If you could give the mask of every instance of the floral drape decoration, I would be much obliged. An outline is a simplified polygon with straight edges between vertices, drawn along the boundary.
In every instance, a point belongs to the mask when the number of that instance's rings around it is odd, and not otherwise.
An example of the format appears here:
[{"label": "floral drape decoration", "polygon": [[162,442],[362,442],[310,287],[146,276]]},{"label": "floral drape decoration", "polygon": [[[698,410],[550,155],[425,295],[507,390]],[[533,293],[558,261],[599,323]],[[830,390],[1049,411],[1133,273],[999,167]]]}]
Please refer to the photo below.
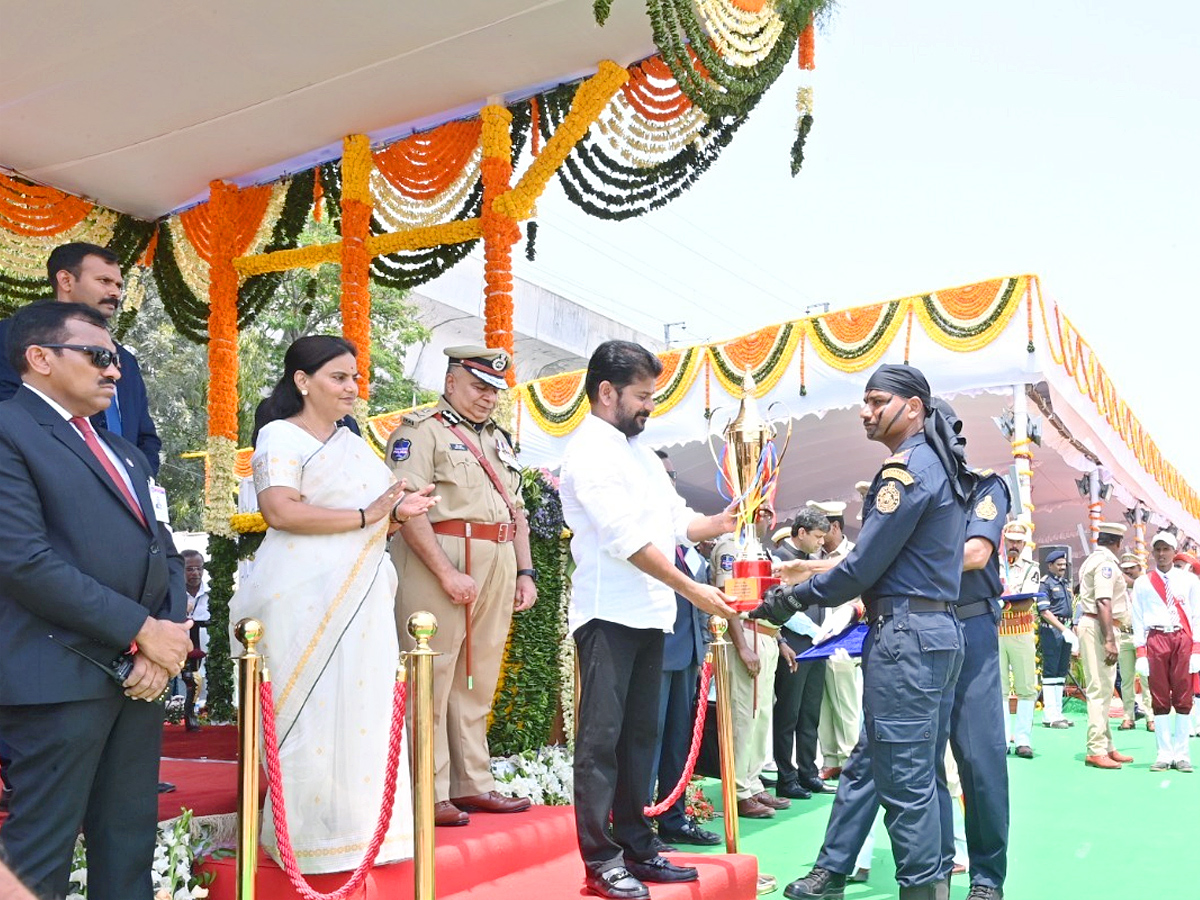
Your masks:
[{"label": "floral drape decoration", "polygon": [[7,316],[19,305],[50,295],[45,263],[51,251],[60,244],[78,241],[105,246],[117,255],[125,271],[134,265],[146,250],[154,231],[153,224],[109,210],[78,197],[0,171],[0,315]]}]

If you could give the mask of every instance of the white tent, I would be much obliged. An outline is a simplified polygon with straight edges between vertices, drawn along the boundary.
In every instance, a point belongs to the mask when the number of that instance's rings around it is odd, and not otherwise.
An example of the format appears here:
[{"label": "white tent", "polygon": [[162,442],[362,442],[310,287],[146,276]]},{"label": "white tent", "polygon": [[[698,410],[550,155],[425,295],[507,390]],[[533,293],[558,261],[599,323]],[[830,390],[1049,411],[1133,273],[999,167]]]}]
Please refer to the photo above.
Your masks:
[{"label": "white tent", "polygon": [[[792,444],[783,461],[776,507],[784,518],[813,498],[849,501],[848,527],[858,510],[857,481],[871,479],[888,450],[864,438],[857,414],[867,376],[877,364],[908,362],[924,371],[935,393],[951,401],[964,421],[971,464],[1007,472],[1014,468],[1014,449],[1032,456],[1032,515],[1039,544],[1066,543],[1079,553],[1088,539],[1089,497],[1081,494],[1093,472],[1101,498],[1095,498],[1097,518],[1120,521],[1138,517],[1129,510],[1145,510],[1149,530],[1172,524],[1191,536],[1200,535],[1200,498],[1161,454],[1116,392],[1099,361],[1056,304],[1042,295],[1037,276],[1009,277],[785,323],[729,341],[665,353],[657,409],[645,432],[652,445],[667,448],[680,475],[680,490],[697,509],[712,510],[721,502],[715,487],[715,466],[705,441],[711,422],[716,432],[736,409],[741,370],[749,366],[757,384],[760,410],[772,421],[793,420]],[[521,385],[517,399],[517,430],[524,464],[556,469],[571,432],[586,412],[581,373],[575,372]],[[1018,420],[1024,406],[1040,434],[1040,443],[1011,443],[999,427],[1015,403]]]}]

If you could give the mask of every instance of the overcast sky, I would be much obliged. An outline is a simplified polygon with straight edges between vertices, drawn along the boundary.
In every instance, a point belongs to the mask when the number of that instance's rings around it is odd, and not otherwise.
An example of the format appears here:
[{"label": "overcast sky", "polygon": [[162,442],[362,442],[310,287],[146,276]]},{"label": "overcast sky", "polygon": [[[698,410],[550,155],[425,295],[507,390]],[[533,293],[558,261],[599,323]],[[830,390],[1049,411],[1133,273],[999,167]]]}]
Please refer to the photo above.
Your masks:
[{"label": "overcast sky", "polygon": [[[686,322],[671,332],[683,344],[729,337],[802,315],[809,304],[828,302],[833,310],[1011,274],[1034,272],[1096,350],[1123,395],[1173,463],[1200,487],[1196,416],[1189,410],[1200,326],[1194,262],[1200,253],[1200,2],[1164,2],[1141,7],[1104,0],[1012,0],[1003,4],[964,3],[959,0],[846,0],[817,40],[817,71],[802,74],[792,64],[709,174],[667,208],[631,222],[609,223],[587,217],[553,188],[539,205],[538,262],[516,264],[517,273],[661,337],[664,323]],[[815,121],[800,176],[788,175],[788,154],[794,133],[796,88],[804,78],[815,86]]]}]

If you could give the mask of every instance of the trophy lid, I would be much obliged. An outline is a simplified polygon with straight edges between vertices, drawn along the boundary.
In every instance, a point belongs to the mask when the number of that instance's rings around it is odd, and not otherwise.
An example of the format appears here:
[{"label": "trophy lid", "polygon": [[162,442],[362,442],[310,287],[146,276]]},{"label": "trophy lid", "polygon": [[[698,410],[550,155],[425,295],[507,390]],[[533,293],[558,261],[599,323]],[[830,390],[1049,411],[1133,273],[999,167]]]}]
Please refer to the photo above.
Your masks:
[{"label": "trophy lid", "polygon": [[728,431],[745,433],[758,432],[766,429],[766,425],[759,410],[755,393],[756,384],[749,367],[744,370],[742,389],[742,396],[740,400],[738,412],[728,426]]}]

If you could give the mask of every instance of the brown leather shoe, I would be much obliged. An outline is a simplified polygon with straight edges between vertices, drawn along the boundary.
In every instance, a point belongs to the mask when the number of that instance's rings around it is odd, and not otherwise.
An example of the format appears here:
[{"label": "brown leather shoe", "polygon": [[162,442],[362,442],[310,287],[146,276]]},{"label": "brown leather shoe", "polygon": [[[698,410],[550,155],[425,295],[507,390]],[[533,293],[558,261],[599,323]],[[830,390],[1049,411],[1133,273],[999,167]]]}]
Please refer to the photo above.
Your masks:
[{"label": "brown leather shoe", "polygon": [[1099,756],[1086,756],[1084,761],[1086,766],[1094,767],[1104,769],[1121,769],[1121,764],[1113,760],[1107,755]]},{"label": "brown leather shoe", "polygon": [[755,797],[745,798],[737,802],[738,816],[743,817],[761,819],[769,818],[774,816],[774,810],[758,801]]},{"label": "brown leather shoe", "polygon": [[827,767],[820,770],[819,777],[824,781],[829,781],[838,779],[842,771],[842,767],[838,766],[833,767]]},{"label": "brown leather shoe", "polygon": [[1115,750],[1109,752],[1108,757],[1113,761],[1117,763],[1130,763],[1134,761],[1134,758],[1128,755],[1123,754]]},{"label": "brown leather shoe", "polygon": [[451,798],[450,802],[461,810],[468,812],[511,813],[526,811],[531,807],[531,801],[527,798],[512,798],[504,796],[494,790],[483,794],[459,798]]},{"label": "brown leather shoe", "polygon": [[1118,730],[1123,731],[1132,730],[1135,728],[1135,724],[1133,720],[1127,718],[1122,721],[1118,727]]},{"label": "brown leather shoe", "polygon": [[469,816],[449,801],[438,801],[434,807],[434,826],[461,826],[469,824]]},{"label": "brown leather shoe", "polygon": [[788,798],[775,796],[766,791],[762,791],[753,798],[761,804],[775,810],[787,809],[790,808],[791,802]]}]

